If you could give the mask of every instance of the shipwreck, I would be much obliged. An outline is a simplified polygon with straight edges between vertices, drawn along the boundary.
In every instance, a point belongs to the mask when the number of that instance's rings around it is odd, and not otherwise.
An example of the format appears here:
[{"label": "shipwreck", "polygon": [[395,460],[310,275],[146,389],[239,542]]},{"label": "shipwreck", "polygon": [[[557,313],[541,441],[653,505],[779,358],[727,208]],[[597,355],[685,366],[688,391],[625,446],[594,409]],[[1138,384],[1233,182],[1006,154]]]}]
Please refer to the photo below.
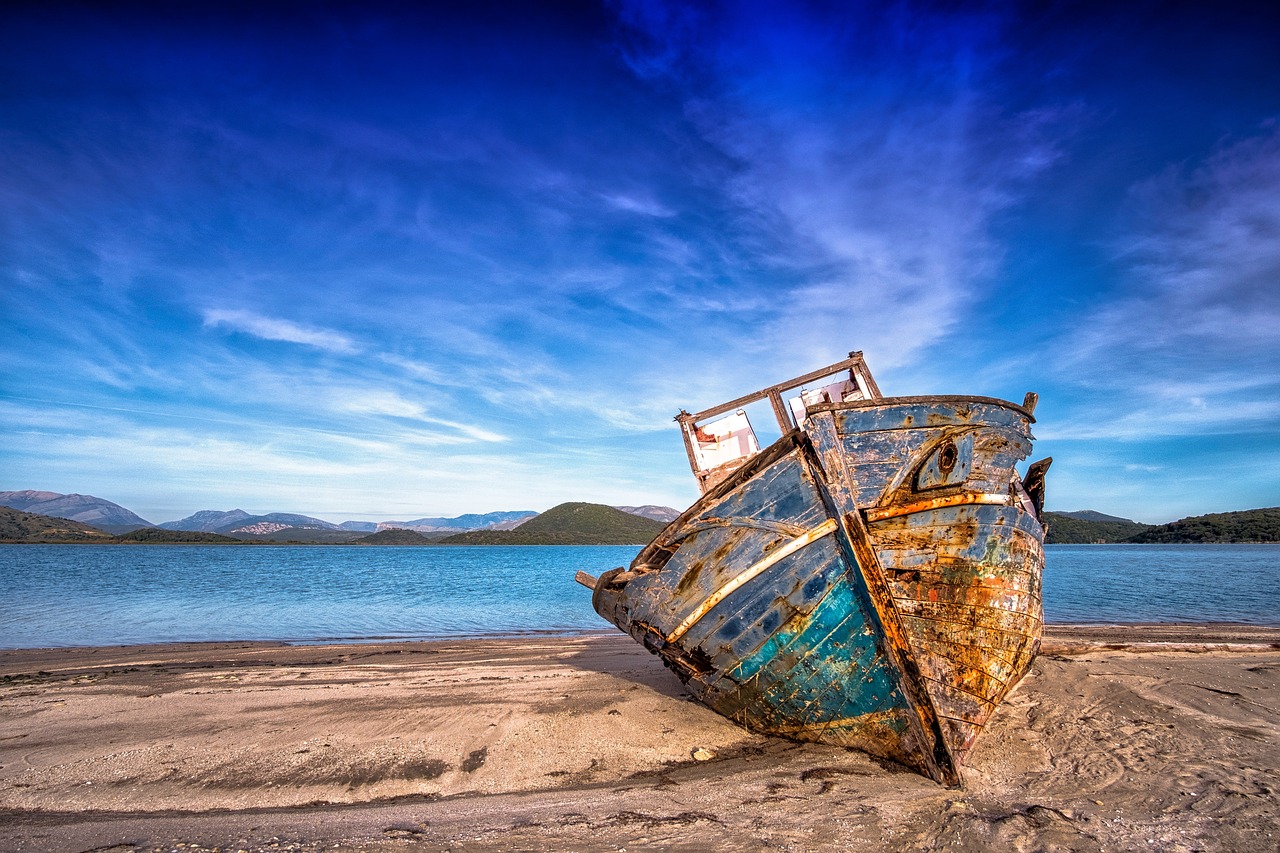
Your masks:
[{"label": "shipwreck", "polygon": [[[854,748],[904,765],[946,785],[960,785],[960,767],[995,708],[1028,670],[1042,638],[1043,500],[1048,458],[1032,464],[1021,477],[1014,466],[1031,453],[1036,394],[1028,394],[1021,404],[979,396],[883,397],[859,351],[843,361],[694,414],[682,411],[676,418],[702,496],[642,550],[630,565],[596,577],[579,571],[578,581],[592,588],[594,610],[661,657],[700,701],[757,733]],[[745,408],[767,402],[783,434],[761,449]]]}]

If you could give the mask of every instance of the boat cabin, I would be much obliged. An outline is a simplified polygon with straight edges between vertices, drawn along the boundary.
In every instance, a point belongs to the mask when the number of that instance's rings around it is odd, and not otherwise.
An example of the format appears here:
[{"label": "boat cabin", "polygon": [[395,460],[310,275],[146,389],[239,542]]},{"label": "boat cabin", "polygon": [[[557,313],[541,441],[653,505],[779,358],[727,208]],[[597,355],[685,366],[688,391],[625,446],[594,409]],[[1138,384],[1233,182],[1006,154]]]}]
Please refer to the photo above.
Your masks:
[{"label": "boat cabin", "polygon": [[[804,426],[809,408],[818,405],[881,398],[881,394],[863,359],[862,352],[851,352],[848,359],[694,414],[682,410],[676,418],[681,428],[691,468],[704,494],[760,452],[759,442],[744,409],[746,405],[768,400],[783,435]],[[791,397],[785,397],[792,392],[799,392]]]}]

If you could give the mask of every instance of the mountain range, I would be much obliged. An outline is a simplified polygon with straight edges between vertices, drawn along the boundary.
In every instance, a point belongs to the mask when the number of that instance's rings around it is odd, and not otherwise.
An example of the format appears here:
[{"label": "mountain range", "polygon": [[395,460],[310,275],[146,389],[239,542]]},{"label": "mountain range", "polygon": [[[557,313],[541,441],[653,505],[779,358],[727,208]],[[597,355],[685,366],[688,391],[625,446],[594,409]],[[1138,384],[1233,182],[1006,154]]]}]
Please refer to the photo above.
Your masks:
[{"label": "mountain range", "polygon": [[[538,516],[534,510],[501,511],[479,514],[473,513],[450,517],[426,517],[403,521],[392,520],[379,522],[349,521],[334,523],[295,513],[269,513],[256,515],[239,508],[227,511],[202,510],[182,519],[155,524],[108,500],[86,495],[66,495],[53,492],[25,490],[0,492],[0,505],[25,512],[82,522],[103,531],[119,534],[146,528],[212,534],[250,540],[325,542],[348,542],[354,540],[352,534],[399,530],[412,531],[430,541],[437,541],[456,534],[477,531],[509,531]],[[645,505],[615,508],[627,514],[666,523],[679,515],[679,510],[669,507]],[[146,541],[163,541],[154,535]]]},{"label": "mountain range", "polygon": [[[565,504],[541,514],[527,510],[378,522],[349,521],[338,524],[295,513],[251,514],[239,508],[228,511],[204,510],[180,520],[154,525],[114,502],[87,495],[26,490],[0,492],[0,505],[32,517],[23,523],[16,514],[4,516],[12,531],[0,531],[0,540],[47,541],[102,541],[109,534],[126,534],[125,542],[218,541],[205,536],[231,537],[232,541],[343,543],[362,541],[356,534],[386,534],[365,544],[415,544],[440,540],[452,544],[587,544],[647,541],[681,512],[673,508],[653,505],[609,507],[595,504]],[[1090,510],[1044,513],[1048,528],[1047,544],[1113,543],[1280,542],[1280,507],[1190,517],[1163,525],[1150,525]],[[81,525],[55,525],[54,518]]]},{"label": "mountain range", "polygon": [[[428,545],[437,542],[417,531],[401,528],[389,528],[372,533],[297,527],[267,530],[277,522],[252,521],[253,516],[229,523],[252,522],[234,537],[213,532],[176,530],[148,526],[115,535],[79,522],[0,507],[0,542],[11,543],[185,544],[217,544],[267,548],[269,542],[303,542],[360,545]],[[546,544],[635,545],[649,541],[663,528],[663,523],[596,504],[570,503],[554,507],[528,521],[529,530],[476,530],[447,537],[446,544]],[[275,513],[276,518],[308,518]]]},{"label": "mountain range", "polygon": [[121,533],[141,527],[151,527],[151,523],[115,503],[96,497],[78,494],[63,494],[45,491],[24,490],[0,492],[0,506],[35,514],[80,522],[111,533]]},{"label": "mountain range", "polygon": [[1150,525],[1089,510],[1065,513],[1047,512],[1043,515],[1049,529],[1045,544],[1219,544],[1280,543],[1280,507],[1275,507],[1189,517],[1161,525]]},{"label": "mountain range", "polygon": [[1044,512],[1044,519],[1048,528],[1045,544],[1098,544],[1122,542],[1149,529],[1153,526],[1131,520],[1090,510],[1069,512]]}]

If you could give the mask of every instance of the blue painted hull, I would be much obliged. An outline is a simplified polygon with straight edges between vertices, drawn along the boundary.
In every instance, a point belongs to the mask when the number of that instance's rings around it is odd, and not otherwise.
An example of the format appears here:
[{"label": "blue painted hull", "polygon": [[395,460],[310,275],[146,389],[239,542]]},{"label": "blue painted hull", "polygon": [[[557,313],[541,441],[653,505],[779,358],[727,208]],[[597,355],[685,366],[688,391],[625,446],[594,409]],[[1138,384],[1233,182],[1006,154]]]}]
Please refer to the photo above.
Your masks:
[{"label": "blue painted hull", "polygon": [[850,747],[909,766],[946,784],[959,782],[959,766],[995,705],[1026,671],[1037,647],[1041,622],[1039,592],[1044,530],[1012,467],[1030,451],[1030,413],[1012,404],[978,398],[903,398],[817,407],[803,426],[754,457],[668,526],[627,568],[607,572],[596,581],[593,602],[598,612],[663,658],[703,703],[756,732]]}]

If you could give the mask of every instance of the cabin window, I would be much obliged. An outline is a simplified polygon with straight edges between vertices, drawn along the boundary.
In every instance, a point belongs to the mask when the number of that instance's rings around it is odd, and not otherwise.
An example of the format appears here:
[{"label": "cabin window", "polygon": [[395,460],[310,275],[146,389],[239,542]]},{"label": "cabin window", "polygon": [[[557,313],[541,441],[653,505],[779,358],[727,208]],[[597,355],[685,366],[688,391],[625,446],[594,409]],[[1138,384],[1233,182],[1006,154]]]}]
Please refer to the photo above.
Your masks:
[{"label": "cabin window", "polygon": [[802,424],[806,419],[809,408],[818,405],[855,401],[865,399],[869,396],[858,383],[848,379],[814,389],[802,389],[798,396],[787,401],[797,424]]},{"label": "cabin window", "polygon": [[739,410],[733,414],[712,422],[697,426],[694,431],[694,447],[700,470],[709,470],[731,462],[755,455],[760,449],[755,433],[744,410]]}]

